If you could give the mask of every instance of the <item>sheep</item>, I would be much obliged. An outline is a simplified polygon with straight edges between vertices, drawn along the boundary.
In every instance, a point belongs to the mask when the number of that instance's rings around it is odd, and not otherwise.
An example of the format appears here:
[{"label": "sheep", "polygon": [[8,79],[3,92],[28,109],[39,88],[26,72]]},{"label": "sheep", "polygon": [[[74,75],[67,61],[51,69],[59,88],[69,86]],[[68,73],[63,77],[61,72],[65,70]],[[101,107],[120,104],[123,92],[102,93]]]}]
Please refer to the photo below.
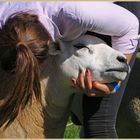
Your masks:
[{"label": "sheep", "polygon": [[[79,68],[85,72],[86,68],[90,68],[94,76],[94,80],[97,80],[103,83],[107,83],[120,81],[125,79],[129,71],[129,67],[127,63],[119,61],[118,57],[122,57],[126,59],[124,55],[120,52],[111,48],[102,40],[96,37],[87,35],[83,35],[76,39],[77,40],[67,42],[60,40],[58,40],[59,47],[54,45],[49,48],[49,56],[44,64],[42,69],[40,69],[41,73],[41,86],[42,92],[41,99],[41,103],[36,101],[34,96],[32,102],[27,104],[24,110],[20,111],[16,118],[6,129],[3,127],[0,128],[0,138],[62,138],[64,133],[67,122],[70,112],[71,105],[75,94],[81,94],[80,90],[72,86],[71,76],[78,77]],[[8,78],[8,74],[4,74],[0,68],[0,83],[2,83],[0,86],[0,93],[5,92],[9,89],[3,89],[3,85],[6,84],[10,87],[14,84]]]}]

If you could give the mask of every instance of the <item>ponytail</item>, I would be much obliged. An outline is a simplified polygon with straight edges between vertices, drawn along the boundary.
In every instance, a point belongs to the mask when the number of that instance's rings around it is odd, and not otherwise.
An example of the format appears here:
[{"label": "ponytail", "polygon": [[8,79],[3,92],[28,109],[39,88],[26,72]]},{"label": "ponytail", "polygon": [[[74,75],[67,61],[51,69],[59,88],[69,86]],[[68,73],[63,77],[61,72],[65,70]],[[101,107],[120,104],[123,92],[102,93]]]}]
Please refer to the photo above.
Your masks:
[{"label": "ponytail", "polygon": [[[0,127],[3,126],[7,127],[7,126],[11,124],[18,115],[18,114],[28,103],[35,96],[38,102],[39,101],[41,100],[41,95],[40,74],[39,65],[44,62],[47,58],[48,54],[49,42],[52,42],[52,39],[50,35],[46,29],[40,22],[38,19],[37,15],[33,15],[28,13],[17,13],[16,15],[9,17],[5,23],[0,30],[0,68],[7,75],[3,75],[4,79],[3,83],[7,83],[4,85],[0,85],[2,90],[4,90],[4,86],[9,85],[9,86],[5,93],[0,90]],[[2,97],[1,101],[1,97],[3,93],[6,94]],[[10,79],[9,81],[7,80],[5,79]],[[12,80],[11,84],[10,80]]]},{"label": "ponytail", "polygon": [[23,109],[28,102],[28,101],[32,99],[33,93],[38,101],[40,101],[41,97],[41,93],[40,78],[39,68],[38,63],[30,48],[25,45],[21,43],[18,43],[17,46],[17,53],[16,66],[15,71],[16,77],[15,82],[14,80],[16,86],[14,87],[13,91],[10,91],[10,95],[6,101],[1,105],[0,106],[0,128],[6,122],[5,126],[7,127],[16,117],[18,115],[19,111]]}]

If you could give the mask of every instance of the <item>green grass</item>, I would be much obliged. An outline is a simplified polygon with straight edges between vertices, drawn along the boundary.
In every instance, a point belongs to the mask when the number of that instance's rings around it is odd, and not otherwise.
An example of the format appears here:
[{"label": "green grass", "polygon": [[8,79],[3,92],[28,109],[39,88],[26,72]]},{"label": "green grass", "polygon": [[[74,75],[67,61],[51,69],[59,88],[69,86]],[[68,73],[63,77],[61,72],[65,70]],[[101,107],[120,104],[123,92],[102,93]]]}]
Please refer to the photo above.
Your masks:
[{"label": "green grass", "polygon": [[71,121],[70,119],[67,124],[67,126],[64,134],[64,138],[79,138],[80,127],[76,125],[74,125]]}]

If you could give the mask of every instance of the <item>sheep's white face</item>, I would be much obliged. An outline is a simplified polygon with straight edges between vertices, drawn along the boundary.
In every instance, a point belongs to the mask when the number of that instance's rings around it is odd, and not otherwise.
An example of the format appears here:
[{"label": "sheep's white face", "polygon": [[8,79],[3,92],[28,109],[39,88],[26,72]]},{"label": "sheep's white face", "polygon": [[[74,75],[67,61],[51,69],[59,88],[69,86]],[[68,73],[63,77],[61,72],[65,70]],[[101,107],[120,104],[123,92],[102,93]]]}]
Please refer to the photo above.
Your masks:
[{"label": "sheep's white face", "polygon": [[78,78],[79,68],[81,68],[85,72],[86,68],[90,68],[92,71],[94,80],[97,80],[104,83],[108,83],[123,80],[125,79],[129,71],[129,67],[126,61],[126,57],[120,52],[113,49],[104,43],[104,41],[96,37],[87,35],[84,35],[75,40],[71,42],[64,42],[60,41],[60,50],[56,53],[58,56],[56,61],[57,61],[64,76],[69,79],[73,76]]}]

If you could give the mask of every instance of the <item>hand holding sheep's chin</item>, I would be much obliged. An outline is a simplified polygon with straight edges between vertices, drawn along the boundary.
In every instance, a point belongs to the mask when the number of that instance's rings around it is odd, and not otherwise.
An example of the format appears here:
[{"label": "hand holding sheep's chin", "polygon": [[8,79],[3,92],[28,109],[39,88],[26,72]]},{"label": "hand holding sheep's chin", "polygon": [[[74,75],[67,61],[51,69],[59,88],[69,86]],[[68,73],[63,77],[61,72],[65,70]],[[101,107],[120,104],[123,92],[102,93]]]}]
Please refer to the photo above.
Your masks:
[{"label": "hand holding sheep's chin", "polygon": [[76,87],[78,87],[84,91],[87,96],[91,96],[100,97],[111,95],[117,93],[117,92],[119,89],[121,82],[116,83],[112,84],[104,84],[97,81],[94,81],[92,77],[92,73],[91,73],[90,69],[87,69],[85,73],[85,75],[82,70],[79,71],[79,75],[78,79],[72,78],[73,85]]}]

